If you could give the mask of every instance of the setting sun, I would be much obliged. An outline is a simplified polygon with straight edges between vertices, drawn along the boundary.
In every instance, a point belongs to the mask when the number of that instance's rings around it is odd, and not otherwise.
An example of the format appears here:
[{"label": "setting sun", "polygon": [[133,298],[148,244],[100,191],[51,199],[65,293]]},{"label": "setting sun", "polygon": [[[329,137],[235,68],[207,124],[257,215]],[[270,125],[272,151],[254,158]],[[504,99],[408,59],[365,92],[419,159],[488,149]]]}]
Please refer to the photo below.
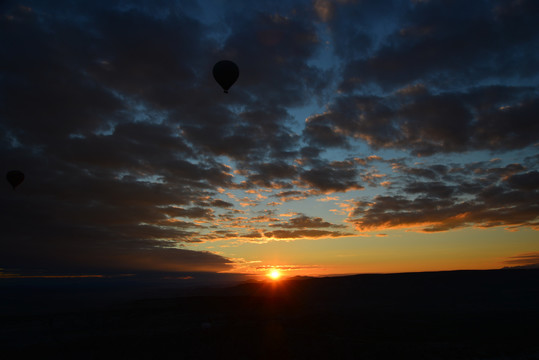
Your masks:
[{"label": "setting sun", "polygon": [[274,269],[273,270],[272,269],[268,275],[271,279],[276,280],[280,278],[281,274],[278,270]]}]

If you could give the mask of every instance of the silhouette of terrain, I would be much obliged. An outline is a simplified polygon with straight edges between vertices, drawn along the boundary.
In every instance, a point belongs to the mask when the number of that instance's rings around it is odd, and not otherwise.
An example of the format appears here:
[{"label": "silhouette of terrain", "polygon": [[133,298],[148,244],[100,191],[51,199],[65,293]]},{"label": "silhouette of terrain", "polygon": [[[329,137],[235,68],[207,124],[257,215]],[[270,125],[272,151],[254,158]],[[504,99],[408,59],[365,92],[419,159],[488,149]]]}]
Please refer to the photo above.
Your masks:
[{"label": "silhouette of terrain", "polygon": [[393,274],[373,274],[320,278],[301,278],[270,282],[251,282],[229,287],[182,290],[176,295],[117,302],[90,309],[69,310],[44,313],[1,315],[0,344],[4,352],[12,352],[19,357],[37,355],[41,358],[73,358],[82,359],[109,358],[204,359],[208,358],[269,359],[538,359],[539,352],[539,269],[518,270],[464,271]]}]

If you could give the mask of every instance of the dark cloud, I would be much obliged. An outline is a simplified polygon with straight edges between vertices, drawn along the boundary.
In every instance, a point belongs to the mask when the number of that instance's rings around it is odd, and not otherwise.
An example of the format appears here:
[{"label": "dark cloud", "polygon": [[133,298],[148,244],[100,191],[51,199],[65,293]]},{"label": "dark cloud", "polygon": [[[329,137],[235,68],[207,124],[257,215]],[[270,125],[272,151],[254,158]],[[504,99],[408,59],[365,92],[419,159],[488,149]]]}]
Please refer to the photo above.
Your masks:
[{"label": "dark cloud", "polygon": [[438,165],[422,167],[409,167],[403,164],[397,163],[393,163],[393,169],[410,176],[415,177],[426,178],[430,180],[435,180],[439,178],[441,174],[447,173],[447,167],[444,165]]},{"label": "dark cloud", "polygon": [[233,204],[229,202],[218,199],[214,199],[216,200],[211,201],[210,205],[216,207],[225,208],[229,208],[233,207]]},{"label": "dark cloud", "polygon": [[[308,118],[309,122],[303,133],[304,137],[308,139],[310,144],[314,147],[318,146],[322,148],[333,147],[348,147],[349,144],[346,135],[339,131],[339,127],[333,127],[330,119],[326,119],[325,115],[323,114]],[[313,153],[318,155],[319,151]]]},{"label": "dark cloud", "polygon": [[296,217],[292,218],[288,221],[284,223],[271,224],[270,227],[278,227],[287,229],[290,228],[298,229],[313,228],[340,228],[344,226],[340,225],[336,225],[328,222],[319,217],[310,217],[303,214]]},{"label": "dark cloud", "polygon": [[173,272],[192,271],[215,272],[232,269],[229,261],[218,255],[212,253],[173,248],[153,247],[138,248],[136,243],[128,242],[125,247],[117,248],[106,247],[107,252],[102,248],[85,248],[83,253],[79,247],[73,247],[66,244],[62,247],[56,247],[57,251],[61,249],[61,254],[49,251],[52,247],[49,243],[47,247],[36,244],[25,244],[35,247],[33,252],[26,251],[23,253],[11,251],[2,255],[2,263],[5,270],[24,275],[35,275],[40,274],[49,275],[98,274],[138,274],[148,272]]},{"label": "dark cloud", "polygon": [[302,229],[300,230],[277,230],[265,232],[264,236],[269,239],[284,240],[302,239],[325,238],[335,238],[349,236],[353,235],[337,231],[333,231],[314,229]]},{"label": "dark cloud", "polygon": [[411,194],[426,193],[431,197],[440,198],[448,198],[452,196],[454,192],[454,188],[445,184],[441,182],[413,182],[405,187],[404,191]]},{"label": "dark cloud", "polygon": [[246,234],[244,234],[239,236],[239,238],[257,239],[258,239],[262,238],[262,234],[258,232],[254,231]]},{"label": "dark cloud", "polygon": [[252,161],[261,161],[265,158],[286,159],[295,154],[295,148],[298,137],[283,122],[289,119],[289,115],[281,108],[275,107],[271,109],[266,109],[261,105],[262,110],[255,112],[246,112],[235,114],[223,108],[214,114],[208,114],[209,121],[203,122],[188,123],[181,125],[182,135],[196,147],[202,153],[214,155],[224,155],[248,165]]},{"label": "dark cloud", "polygon": [[425,231],[443,231],[467,226],[482,227],[504,226],[510,228],[525,226],[536,228],[538,224],[539,210],[536,204],[539,196],[535,183],[536,171],[528,171],[523,165],[516,163],[500,166],[497,159],[487,162],[477,162],[461,165],[455,163],[446,165],[436,164],[410,167],[403,161],[393,164],[393,169],[397,171],[390,179],[393,187],[398,192],[375,196],[371,201],[358,201],[349,217],[349,221],[355,224],[358,229],[363,231],[376,229],[395,228],[416,228]]},{"label": "dark cloud", "polygon": [[199,219],[213,219],[213,210],[206,208],[195,207],[187,209],[179,207],[170,207],[163,210],[168,216],[175,217],[182,217]]},{"label": "dark cloud", "polygon": [[351,190],[360,190],[364,187],[358,183],[357,179],[358,173],[354,163],[351,161],[336,161],[329,163],[318,163],[316,167],[302,171],[300,175],[300,181],[317,192],[323,193],[336,192],[345,192]]},{"label": "dark cloud", "polygon": [[391,27],[398,17],[399,4],[391,0],[384,0],[373,2],[358,2],[354,1],[328,2],[329,9],[328,16],[322,19],[327,21],[332,31],[332,40],[334,43],[336,54],[346,59],[352,59],[364,57],[371,53],[376,46],[378,41],[376,34],[383,28]]},{"label": "dark cloud", "polygon": [[258,163],[253,169],[253,173],[248,177],[249,183],[259,186],[270,188],[288,188],[292,187],[291,181],[295,179],[297,176],[298,171],[297,166],[280,161],[273,163]]},{"label": "dark cloud", "polygon": [[310,195],[308,192],[295,190],[292,190],[288,191],[282,191],[275,194],[272,196],[278,198],[282,201],[286,201],[301,200],[306,198]]},{"label": "dark cloud", "polygon": [[533,253],[526,253],[512,256],[503,262],[508,265],[503,268],[524,268],[522,269],[531,268],[539,268],[539,253],[535,252]]},{"label": "dark cloud", "polygon": [[[243,166],[257,166],[249,162],[271,159],[289,159],[297,154],[297,143],[299,138],[287,123],[292,119],[287,107],[304,105],[320,93],[328,79],[318,67],[307,65],[308,61],[315,53],[319,46],[316,29],[312,23],[297,15],[285,15],[245,11],[247,12],[229,14],[229,35],[215,54],[210,54],[213,59],[228,58],[237,62],[241,73],[235,95],[226,99],[241,105],[242,111],[231,112],[227,107],[203,110],[209,114],[203,118],[185,119],[183,114],[178,113],[174,120],[182,123],[183,134],[200,149],[215,155],[225,155],[239,161],[245,162]],[[207,107],[207,101],[200,101],[200,106]],[[197,114],[202,111],[195,109]]]},{"label": "dark cloud", "polygon": [[538,140],[539,126],[537,122],[534,118],[539,110],[539,97],[524,99],[520,102],[515,104],[511,103],[507,106],[482,113],[478,116],[474,131],[475,140],[479,146],[490,149],[518,149],[526,146],[535,144]]},{"label": "dark cloud", "polygon": [[[508,95],[507,89],[484,87],[461,93],[425,94],[407,96],[405,101],[399,99],[401,95],[375,96],[344,96],[337,99],[327,112],[310,118],[303,133],[312,145],[348,148],[351,139],[362,139],[375,148],[392,148],[406,150],[418,155],[431,155],[437,153],[447,153],[486,149],[493,150],[505,150],[525,148],[537,142],[538,125],[534,118],[538,99],[531,89],[514,88],[523,96]],[[482,97],[487,97],[497,90],[502,98],[487,105]]]},{"label": "dark cloud", "polygon": [[437,183],[425,184],[411,184],[407,189],[408,193],[420,194],[415,198],[410,198],[398,195],[390,196],[376,196],[371,203],[360,203],[353,212],[350,219],[360,231],[379,229],[417,227],[428,232],[443,231],[468,226],[472,226],[484,228],[497,226],[514,227],[529,226],[535,229],[538,225],[539,213],[538,201],[539,197],[539,192],[531,190],[518,190],[499,185],[493,185],[483,188],[472,198],[449,196],[453,192],[459,190]]},{"label": "dark cloud", "polygon": [[511,187],[515,189],[531,191],[539,189],[539,171],[533,171],[523,174],[519,174],[513,175],[507,180]]},{"label": "dark cloud", "polygon": [[533,20],[539,12],[535,1],[470,3],[456,0],[450,4],[435,1],[411,3],[390,1],[381,5],[351,2],[333,3],[325,19],[329,25],[338,56],[346,64],[340,87],[342,95],[335,98],[327,111],[311,117],[303,133],[310,145],[321,147],[339,147],[348,148],[352,140],[361,139],[376,148],[392,148],[405,150],[418,155],[460,152],[479,149],[500,150],[521,149],[536,143],[538,130],[534,115],[537,111],[537,86],[525,87],[520,84],[534,84],[539,72],[538,66],[539,52],[533,44],[539,40],[539,32]]},{"label": "dark cloud", "polygon": [[241,62],[242,74],[241,84],[266,104],[277,104],[281,106],[299,105],[304,103],[327,83],[324,72],[315,67],[308,65],[306,60],[313,56],[318,48],[320,42],[314,24],[306,18],[296,15],[264,14],[259,13],[252,16],[245,17],[236,15],[232,31],[223,47],[224,54],[229,54],[238,59],[248,59]]},{"label": "dark cloud", "polygon": [[161,18],[156,13],[135,8],[129,10],[112,7],[65,4],[52,7],[42,3],[21,8],[17,5],[6,6],[2,18],[2,88],[2,124],[3,136],[2,157],[26,173],[25,188],[16,194],[4,193],[2,203],[9,204],[10,212],[1,220],[7,238],[2,243],[2,266],[6,268],[29,269],[52,272],[87,271],[91,272],[181,271],[197,268],[202,271],[217,271],[229,269],[228,260],[218,255],[176,248],[176,243],[198,241],[190,230],[198,228],[194,223],[170,219],[175,216],[191,219],[213,219],[213,209],[188,206],[204,195],[210,195],[213,187],[229,184],[232,180],[227,168],[210,159],[201,159],[182,135],[178,126],[166,121],[172,111],[180,107],[188,89],[198,82],[195,70],[211,45],[202,33],[204,25],[180,12]]},{"label": "dark cloud", "polygon": [[165,17],[152,16],[151,13],[138,11],[134,9],[129,11],[110,11],[102,13],[95,20],[95,31],[100,35],[96,43],[96,56],[92,67],[87,71],[100,83],[124,94],[139,98],[158,108],[173,108],[182,103],[181,96],[187,96],[189,91],[199,80],[195,71],[197,64],[210,50],[211,43],[205,37],[205,26],[191,17],[178,11]]},{"label": "dark cloud", "polygon": [[[344,74],[343,89],[349,90],[363,86],[367,83],[373,83],[384,88],[395,88],[420,79],[442,86],[448,83],[461,83],[470,84],[487,78],[508,79],[516,76],[524,78],[537,75],[537,67],[530,65],[539,58],[539,51],[529,44],[537,42],[539,34],[533,20],[539,12],[539,8],[534,0],[515,2],[508,1],[471,3],[464,1],[456,1],[449,3],[435,1],[419,2],[414,5],[404,2],[394,2],[386,7],[385,13],[379,13],[378,22],[387,26],[384,42],[379,40],[380,31],[368,31],[359,19],[365,16],[359,13],[361,6],[346,4],[342,5],[343,9],[333,21],[334,24],[357,21],[360,25],[351,25],[362,35],[355,38],[347,36],[348,45],[366,50],[352,55]],[[351,29],[334,25],[334,36],[337,40]],[[364,48],[370,43],[380,44],[374,49]],[[365,34],[372,40],[366,41]]]}]

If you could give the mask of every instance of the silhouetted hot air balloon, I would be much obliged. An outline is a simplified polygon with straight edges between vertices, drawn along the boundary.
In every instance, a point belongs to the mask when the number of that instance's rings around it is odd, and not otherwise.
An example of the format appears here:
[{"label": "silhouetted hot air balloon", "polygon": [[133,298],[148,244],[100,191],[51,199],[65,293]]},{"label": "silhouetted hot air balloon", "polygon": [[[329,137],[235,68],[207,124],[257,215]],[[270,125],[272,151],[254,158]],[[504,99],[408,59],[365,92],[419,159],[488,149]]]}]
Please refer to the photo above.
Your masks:
[{"label": "silhouetted hot air balloon", "polygon": [[213,68],[213,75],[215,79],[223,89],[225,93],[228,93],[228,89],[235,83],[239,76],[239,69],[237,65],[233,62],[228,60],[222,60],[215,64]]},{"label": "silhouetted hot air balloon", "polygon": [[24,175],[21,171],[17,170],[13,170],[6,173],[6,177],[7,181],[11,184],[14,190],[15,190],[16,187],[22,183],[24,179]]}]

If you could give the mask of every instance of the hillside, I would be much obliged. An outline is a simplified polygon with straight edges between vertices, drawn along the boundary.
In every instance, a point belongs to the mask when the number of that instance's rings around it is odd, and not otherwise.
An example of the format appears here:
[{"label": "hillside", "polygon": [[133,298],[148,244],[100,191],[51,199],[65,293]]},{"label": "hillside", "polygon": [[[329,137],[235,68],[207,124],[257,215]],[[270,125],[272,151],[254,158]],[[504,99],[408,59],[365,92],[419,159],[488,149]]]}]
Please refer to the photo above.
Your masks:
[{"label": "hillside", "polygon": [[19,354],[37,354],[42,357],[90,359],[100,357],[182,359],[216,358],[289,359],[337,358],[342,359],[395,359],[399,358],[430,359],[531,359],[539,357],[539,270],[495,270],[347,276],[340,277],[292,279],[275,282],[252,282],[230,287],[193,290],[176,297],[139,299],[91,310],[69,311],[44,314],[2,316],[1,348]]}]

